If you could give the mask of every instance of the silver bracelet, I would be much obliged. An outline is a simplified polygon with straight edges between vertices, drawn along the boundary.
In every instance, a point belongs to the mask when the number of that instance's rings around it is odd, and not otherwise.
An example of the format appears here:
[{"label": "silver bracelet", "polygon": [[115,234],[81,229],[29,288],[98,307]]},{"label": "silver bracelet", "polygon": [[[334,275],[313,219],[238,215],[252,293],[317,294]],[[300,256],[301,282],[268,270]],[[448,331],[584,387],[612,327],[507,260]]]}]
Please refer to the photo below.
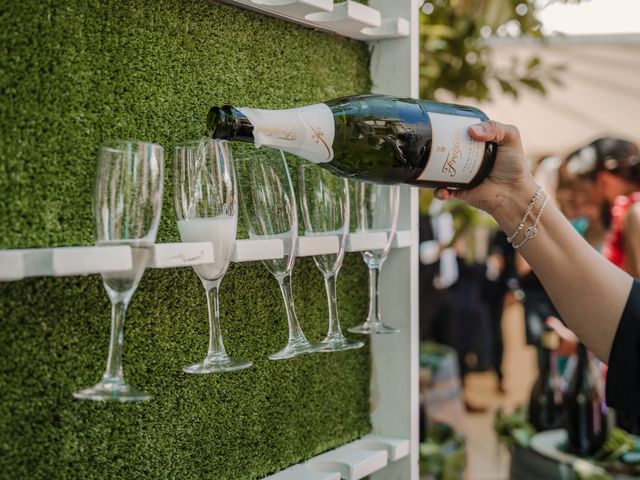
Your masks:
[{"label": "silver bracelet", "polygon": [[507,240],[511,245],[515,239],[524,227],[525,223],[529,216],[532,209],[537,202],[541,195],[543,191],[542,186],[538,186],[538,187],[531,200],[527,208],[521,221],[514,232],[508,238],[507,236]]},{"label": "silver bracelet", "polygon": [[542,217],[543,212],[549,201],[549,196],[547,195],[541,206],[536,219],[533,225],[529,227],[525,230],[525,237],[522,241],[517,244],[514,244],[513,247],[514,249],[518,249],[524,245],[527,241],[533,238],[537,235],[538,231],[538,226]]}]

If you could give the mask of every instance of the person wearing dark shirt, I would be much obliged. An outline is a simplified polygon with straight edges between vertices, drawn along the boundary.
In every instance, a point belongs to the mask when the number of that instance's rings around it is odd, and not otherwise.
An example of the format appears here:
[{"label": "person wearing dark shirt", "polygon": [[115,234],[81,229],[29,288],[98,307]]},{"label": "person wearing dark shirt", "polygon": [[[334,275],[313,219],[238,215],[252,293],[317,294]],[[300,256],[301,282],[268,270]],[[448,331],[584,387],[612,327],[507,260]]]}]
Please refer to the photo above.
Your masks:
[{"label": "person wearing dark shirt", "polygon": [[498,146],[495,164],[491,173],[486,180],[473,189],[456,191],[444,189],[435,190],[438,199],[458,198],[491,214],[539,278],[564,321],[593,353],[609,365],[607,381],[607,399],[610,406],[634,414],[640,414],[640,284],[628,274],[607,260],[585,241],[539,187],[526,167],[523,149],[518,128],[493,121],[486,121],[470,126],[468,132],[473,139],[483,142],[495,142]]},{"label": "person wearing dark shirt", "polygon": [[505,393],[504,376],[502,366],[504,347],[501,323],[504,309],[505,297],[515,279],[515,257],[514,252],[507,240],[506,234],[498,230],[492,237],[490,244],[488,257],[486,263],[486,273],[483,279],[482,297],[487,306],[490,330],[491,352],[491,365],[495,372],[498,380],[497,388],[500,393]]}]

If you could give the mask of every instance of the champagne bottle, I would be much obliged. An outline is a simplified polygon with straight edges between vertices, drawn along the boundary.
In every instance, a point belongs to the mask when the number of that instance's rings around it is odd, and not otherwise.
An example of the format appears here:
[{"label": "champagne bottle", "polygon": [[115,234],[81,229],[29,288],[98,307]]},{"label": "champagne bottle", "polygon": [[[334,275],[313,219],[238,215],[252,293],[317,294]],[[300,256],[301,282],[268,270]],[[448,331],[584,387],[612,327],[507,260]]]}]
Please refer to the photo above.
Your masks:
[{"label": "champagne bottle", "polygon": [[539,374],[531,392],[529,408],[529,421],[538,432],[562,427],[564,423],[564,390],[563,381],[558,371],[556,356],[554,352],[559,347],[559,338],[557,333],[550,329],[546,329],[543,334],[541,340],[538,359],[539,363]]},{"label": "champagne bottle", "polygon": [[608,412],[604,397],[604,386],[601,372],[597,369],[584,346],[581,342],[578,346],[578,361],[568,389],[566,408],[568,440],[569,451],[578,455],[591,455],[597,451],[605,441],[608,435]]},{"label": "champagne bottle", "polygon": [[340,176],[376,183],[401,184],[458,189],[474,187],[484,180],[493,166],[497,148],[495,144],[475,141],[467,134],[468,127],[488,118],[482,111],[472,107],[406,98],[397,98],[379,95],[358,95],[338,99],[319,104],[287,110],[266,110],[225,106],[211,108],[207,118],[207,133],[214,138],[243,141],[281,149],[315,163]]}]

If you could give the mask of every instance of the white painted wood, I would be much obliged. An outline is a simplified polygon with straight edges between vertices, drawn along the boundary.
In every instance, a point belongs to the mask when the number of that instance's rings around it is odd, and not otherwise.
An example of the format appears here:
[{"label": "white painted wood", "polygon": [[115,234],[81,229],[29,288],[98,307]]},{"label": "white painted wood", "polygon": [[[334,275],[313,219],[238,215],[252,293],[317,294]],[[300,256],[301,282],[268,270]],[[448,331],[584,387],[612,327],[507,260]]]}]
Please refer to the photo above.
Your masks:
[{"label": "white painted wood", "polygon": [[[104,272],[126,271],[132,268],[131,250],[127,245],[110,246],[62,247],[55,248],[0,250],[0,281],[15,281],[25,277],[46,276],[66,276],[94,274]],[[212,244],[208,242],[154,244],[150,268],[170,268],[191,266],[213,262],[215,257]],[[283,241],[279,239],[243,239],[236,242],[231,262],[257,261],[284,257]],[[296,256],[308,256],[338,253],[340,238],[336,235],[324,236],[300,236]],[[352,252],[381,249],[385,247],[387,235],[385,232],[350,234],[347,239],[346,250]],[[412,238],[410,231],[399,231],[392,246],[402,248],[409,246]]]},{"label": "white painted wood", "polygon": [[307,462],[309,468],[316,471],[333,472],[339,472],[342,479],[349,480],[356,480],[361,479],[375,472],[384,468],[387,464],[388,459],[386,450],[370,450],[358,447],[360,442],[356,441],[315,457]]},{"label": "white painted wood", "polygon": [[329,235],[325,236],[302,236],[298,238],[297,256],[308,256],[338,253],[340,247],[339,243],[340,239],[337,235]]},{"label": "white painted wood", "polygon": [[102,272],[112,272],[132,269],[131,249],[127,246],[118,246],[67,247],[15,250],[22,256],[23,268],[23,277],[48,276],[61,276],[84,275]]},{"label": "white painted wood", "polygon": [[377,40],[404,37],[410,36],[410,25],[408,19],[397,17],[383,17],[378,9],[349,0],[334,4],[332,0],[221,0],[225,3],[279,18],[309,27],[326,31],[350,38],[369,42]]},{"label": "white painted wood", "polygon": [[263,260],[281,258],[284,256],[284,246],[282,240],[277,239],[245,240],[236,240],[234,251],[232,257],[232,262],[241,262]]},{"label": "white painted wood", "polygon": [[[399,334],[374,336],[371,340],[372,362],[371,391],[371,420],[374,434],[410,439],[409,455],[389,465],[386,469],[372,475],[372,480],[419,480],[418,457],[418,433],[419,421],[418,398],[418,255],[417,247],[418,229],[418,210],[417,189],[402,188],[398,231],[411,231],[408,240],[405,233],[401,233],[396,241],[401,246],[408,242],[408,248],[393,249],[382,269],[381,280],[380,302],[383,319],[401,330]],[[418,26],[419,0],[370,0],[368,5],[379,10],[384,18],[403,18],[409,21],[410,33],[409,37],[370,42],[371,56],[370,70],[375,93],[417,98],[418,94]]]},{"label": "white painted wood", "polygon": [[152,260],[149,266],[152,268],[163,268],[182,267],[208,263],[212,263],[214,259],[213,245],[208,242],[190,242],[185,243],[169,243],[155,244],[154,247]]},{"label": "white painted wood", "polygon": [[413,242],[413,232],[410,230],[401,230],[396,232],[396,234],[393,239],[392,244],[392,248],[403,248],[410,247]]},{"label": "white painted wood", "polygon": [[299,464],[267,477],[263,480],[335,480],[340,479],[355,480],[360,479],[375,472],[384,471],[387,467],[388,462],[396,461],[405,457],[410,453],[409,440],[400,438],[371,434],[315,457],[304,463]]},{"label": "white painted wood", "polygon": [[335,4],[331,12],[321,12],[308,15],[306,19],[312,22],[323,25],[327,28],[336,33],[347,36],[357,35],[365,28],[379,28],[382,24],[382,19],[379,11],[366,5],[350,0],[344,2]]},{"label": "white painted wood", "polygon": [[24,278],[25,273],[22,250],[6,250],[4,251],[0,251],[0,281],[15,281]]},{"label": "white painted wood", "polygon": [[[47,255],[50,255],[51,275],[60,276],[87,275],[102,272],[126,271],[132,268],[131,250],[128,246],[118,245],[116,246],[61,247],[47,250]],[[32,249],[30,254],[39,259],[45,258]],[[43,268],[48,268],[48,260],[43,264]],[[36,269],[33,276],[41,275]]]},{"label": "white painted wood", "polygon": [[315,471],[311,469],[305,464],[299,464],[292,467],[267,477],[263,480],[340,480],[340,473],[336,471],[334,472],[325,472]]},{"label": "white painted wood", "polygon": [[250,0],[250,3],[272,13],[277,13],[302,21],[310,14],[321,12],[331,12],[333,9],[333,0]]},{"label": "white painted wood", "polygon": [[409,455],[410,451],[410,441],[407,439],[390,437],[374,434],[369,434],[362,438],[356,442],[358,448],[373,450],[383,450],[387,451],[389,461],[396,461]]},{"label": "white painted wood", "polygon": [[355,33],[352,37],[353,38],[365,41],[370,41],[380,39],[386,39],[406,37],[409,36],[411,27],[409,21],[403,18],[385,18],[379,27],[367,27],[362,29],[359,33]]},{"label": "white painted wood", "polygon": [[387,243],[387,232],[369,232],[367,233],[353,233],[348,235],[346,246],[346,252],[353,252],[384,249]]}]

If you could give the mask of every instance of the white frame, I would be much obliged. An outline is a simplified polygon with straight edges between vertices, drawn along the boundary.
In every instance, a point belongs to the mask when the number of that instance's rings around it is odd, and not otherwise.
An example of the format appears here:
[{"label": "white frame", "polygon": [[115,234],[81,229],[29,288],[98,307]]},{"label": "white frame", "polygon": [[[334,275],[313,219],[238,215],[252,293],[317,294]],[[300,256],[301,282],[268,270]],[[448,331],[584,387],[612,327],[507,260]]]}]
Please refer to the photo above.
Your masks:
[{"label": "white frame", "polygon": [[[372,340],[372,376],[371,383],[373,433],[410,439],[410,455],[371,476],[372,480],[418,480],[419,408],[418,374],[419,364],[418,297],[418,189],[406,187],[402,189],[398,240],[407,235],[409,248],[393,251],[383,268],[381,278],[381,303],[382,315],[401,330],[399,334],[387,336],[375,336]],[[372,56],[370,69],[375,93],[417,98],[419,86],[418,60],[419,44],[419,0],[370,0],[369,5],[380,10],[383,16],[395,16],[407,19],[410,25],[410,36],[372,43]]]}]

